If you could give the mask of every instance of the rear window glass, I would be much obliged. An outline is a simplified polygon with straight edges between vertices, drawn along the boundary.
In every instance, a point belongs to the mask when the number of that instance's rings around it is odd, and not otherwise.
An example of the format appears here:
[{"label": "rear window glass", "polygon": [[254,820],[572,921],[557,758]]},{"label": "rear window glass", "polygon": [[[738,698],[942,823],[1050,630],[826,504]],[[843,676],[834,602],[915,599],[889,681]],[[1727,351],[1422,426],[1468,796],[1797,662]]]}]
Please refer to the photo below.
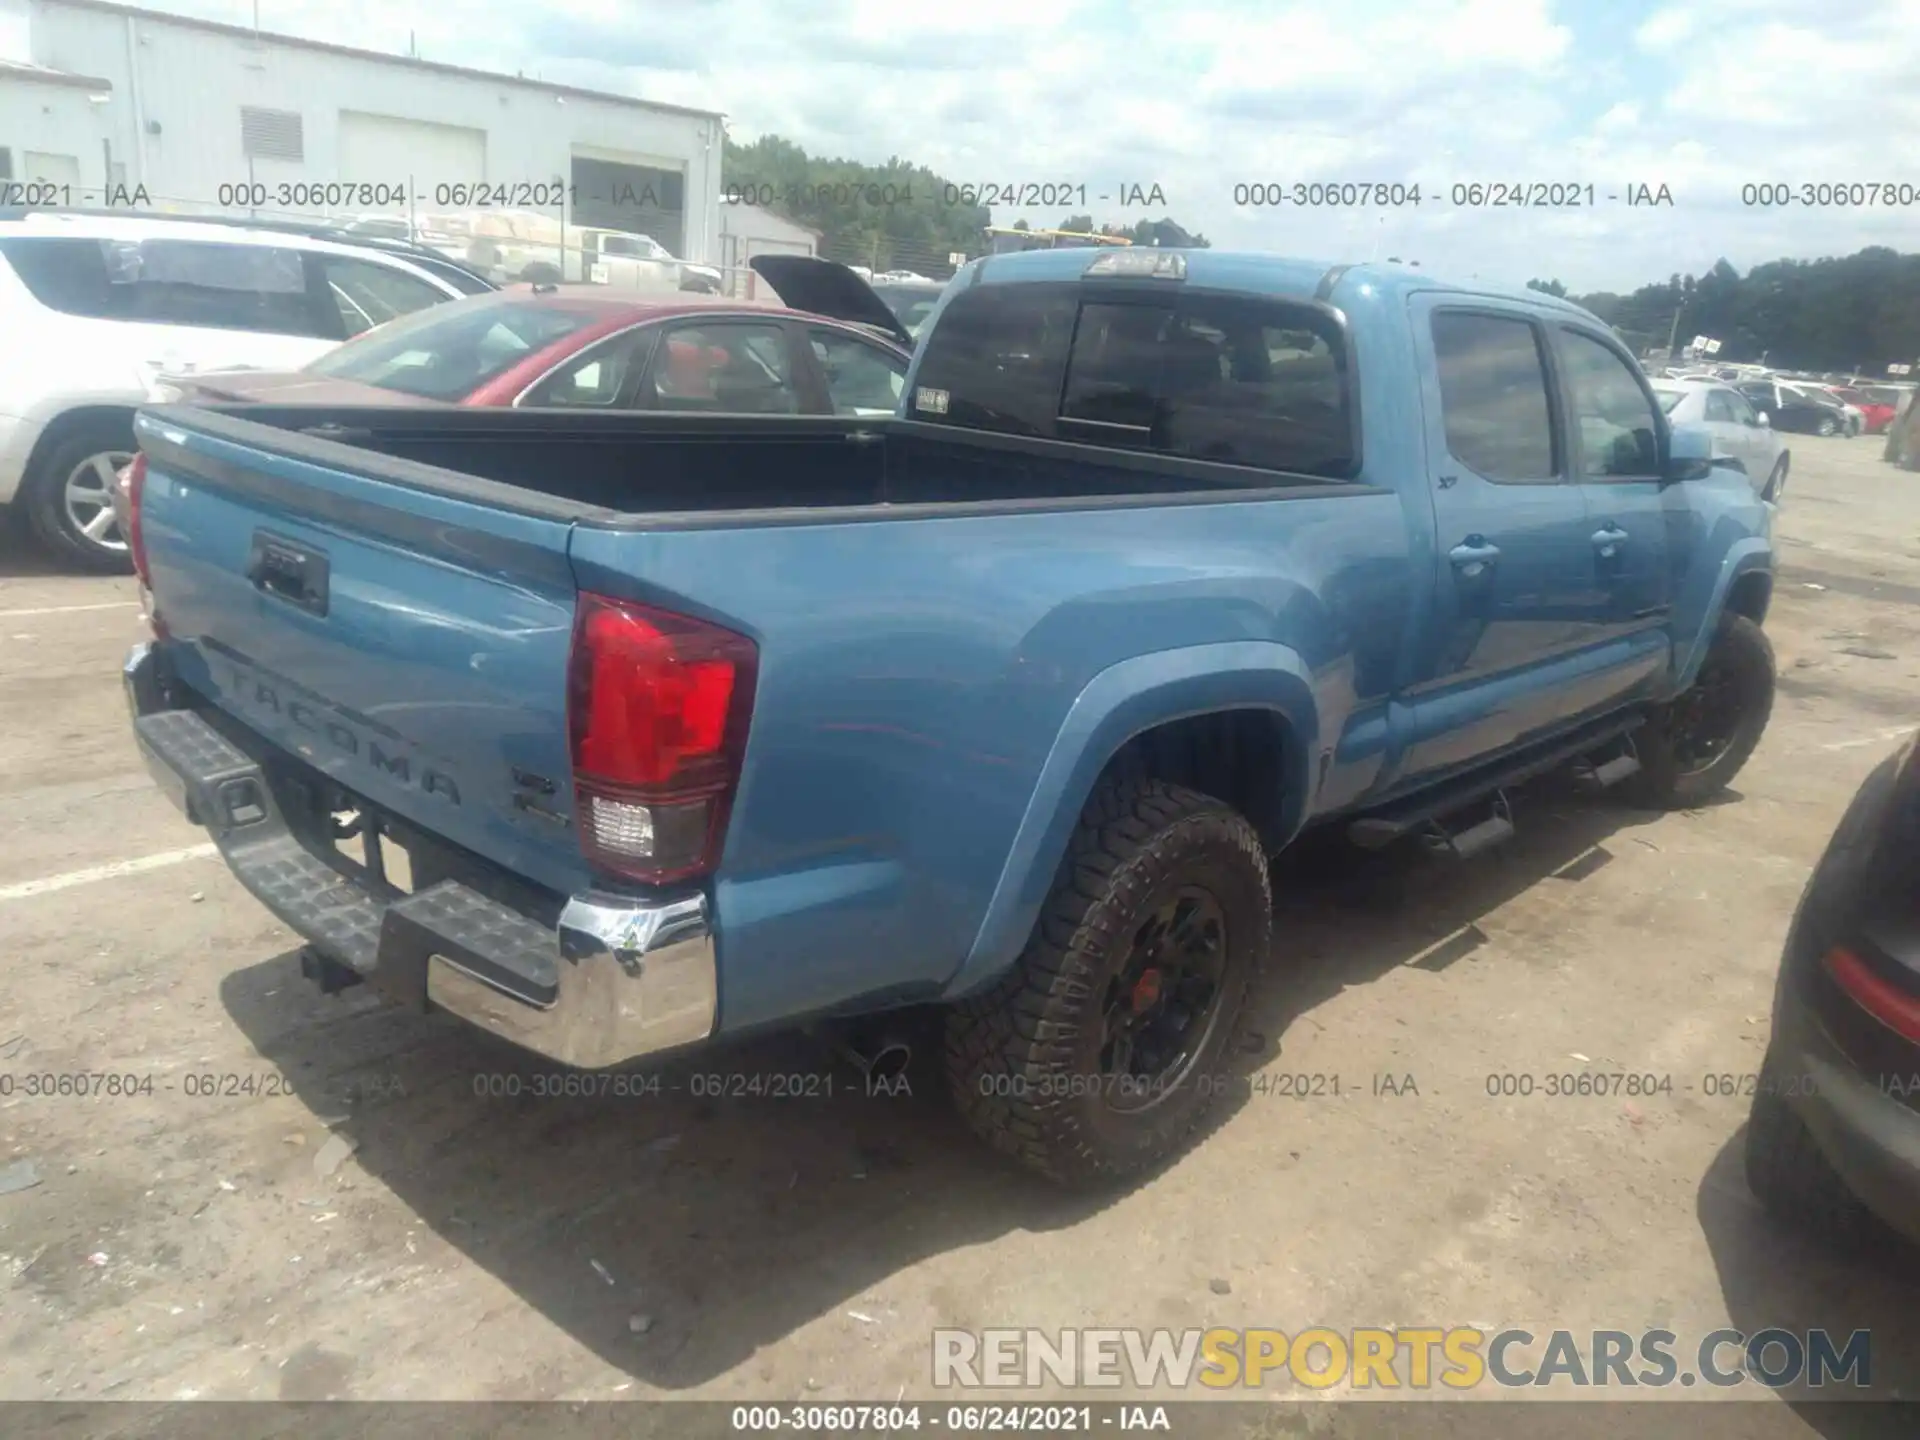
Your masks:
[{"label": "rear window glass", "polygon": [[1077,287],[1013,285],[972,288],[954,297],[930,334],[908,407],[912,418],[978,429],[1144,450],[1169,456],[1332,478],[1348,478],[1357,465],[1343,335],[1333,318],[1303,305],[1198,294],[1115,300],[1082,297]]},{"label": "rear window glass", "polygon": [[954,298],[929,334],[908,411],[912,418],[1019,436],[1053,436],[1058,401],[1078,306],[1076,289],[1018,285],[970,287]]},{"label": "rear window glass", "polygon": [[1685,391],[1655,386],[1653,392],[1664,412],[1671,414],[1684,396]]},{"label": "rear window glass", "polygon": [[1339,330],[1331,319],[1302,307],[1198,295],[1155,304],[1089,302],[1082,306],[1061,405],[1062,438],[1089,439],[1144,448],[1192,459],[1328,477],[1350,475],[1354,458]]},{"label": "rear window glass", "polygon": [[426,399],[456,401],[503,374],[536,351],[596,324],[607,315],[601,307],[564,307],[496,299],[439,306],[389,322],[308,364],[308,372],[370,385]]},{"label": "rear window glass", "polygon": [[1546,480],[1556,475],[1553,432],[1545,368],[1534,326],[1523,318],[1441,310],[1432,317],[1432,332],[1448,451],[1483,479],[1506,482]]},{"label": "rear window glass", "polygon": [[0,240],[0,251],[36,300],[52,309],[81,317],[330,338],[337,333],[309,295],[302,251],[277,247],[166,239],[129,240],[23,236]]}]

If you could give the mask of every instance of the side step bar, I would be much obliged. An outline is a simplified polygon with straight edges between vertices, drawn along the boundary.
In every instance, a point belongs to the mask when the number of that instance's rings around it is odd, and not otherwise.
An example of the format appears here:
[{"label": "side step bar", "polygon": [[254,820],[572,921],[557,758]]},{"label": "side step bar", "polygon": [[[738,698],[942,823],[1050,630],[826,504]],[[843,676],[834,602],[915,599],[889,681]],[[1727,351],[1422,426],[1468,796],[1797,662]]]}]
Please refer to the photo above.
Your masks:
[{"label": "side step bar", "polygon": [[[1501,792],[1571,763],[1577,782],[1607,788],[1641,768],[1628,737],[1645,722],[1646,716],[1637,714],[1596,722],[1570,735],[1511,757],[1505,764],[1445,782],[1351,821],[1345,829],[1349,841],[1364,849],[1380,849],[1411,834],[1422,834],[1432,841],[1436,833],[1447,838],[1441,853],[1458,854],[1469,836],[1484,832],[1469,853],[1478,853],[1512,834],[1511,812]],[[1449,837],[1438,821],[1494,796],[1494,815],[1458,835]],[[1597,765],[1588,758],[1623,740],[1623,752]]]},{"label": "side step bar", "polygon": [[1610,758],[1596,763],[1592,757],[1584,757],[1573,762],[1569,768],[1574,783],[1583,790],[1594,793],[1610,788],[1640,771],[1642,767],[1630,735],[1622,738],[1620,752]]},{"label": "side step bar", "polygon": [[1459,833],[1451,833],[1437,820],[1429,821],[1422,834],[1422,841],[1430,853],[1457,860],[1470,859],[1512,838],[1516,832],[1510,803],[1504,791],[1497,791],[1493,798],[1491,812],[1486,818]]}]

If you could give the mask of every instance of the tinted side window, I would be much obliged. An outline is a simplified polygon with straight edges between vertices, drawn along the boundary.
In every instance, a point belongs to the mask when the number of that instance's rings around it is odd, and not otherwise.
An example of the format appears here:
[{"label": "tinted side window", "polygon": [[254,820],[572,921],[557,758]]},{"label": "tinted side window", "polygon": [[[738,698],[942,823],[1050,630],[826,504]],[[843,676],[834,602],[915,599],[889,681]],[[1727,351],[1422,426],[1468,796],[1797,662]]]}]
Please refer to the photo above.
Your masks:
[{"label": "tinted side window", "polygon": [[1575,430],[1586,476],[1651,476],[1659,473],[1658,420],[1633,371],[1611,348],[1588,336],[1562,328],[1562,350],[1571,394]]},{"label": "tinted side window", "polygon": [[23,237],[0,242],[0,249],[35,298],[52,309],[84,317],[320,337],[331,331],[331,319],[318,314],[308,295],[302,254],[297,249],[164,239],[133,241]]},{"label": "tinted side window", "polygon": [[1557,476],[1545,366],[1534,326],[1522,318],[1444,311],[1434,314],[1431,324],[1449,453],[1484,478],[1497,481],[1541,481]]},{"label": "tinted side window", "polygon": [[105,259],[98,241],[33,238],[0,239],[0,252],[38,303],[67,314],[99,318],[109,313]]},{"label": "tinted side window", "polygon": [[939,324],[929,331],[907,414],[914,419],[1024,436],[1052,436],[1078,299],[1076,288],[1035,285],[972,286],[951,300]]},{"label": "tinted side window", "polygon": [[651,327],[639,327],[589,348],[541,380],[519,404],[531,407],[570,407],[609,408],[632,403],[632,382],[637,368],[644,365],[657,336]]},{"label": "tinted side window", "polygon": [[1279,471],[1341,477],[1351,473],[1354,462],[1340,332],[1330,319],[1295,305],[1195,295],[1148,303],[1088,302],[1081,307],[1061,410],[1061,435],[1101,443],[1138,446],[1178,456]]},{"label": "tinted side window", "polygon": [[334,256],[320,256],[316,258],[328,287],[329,296],[340,316],[345,335],[352,337],[394,318],[446,301],[449,297],[431,285],[391,267],[373,262]]},{"label": "tinted side window", "polygon": [[651,406],[661,410],[756,414],[800,414],[799,393],[791,372],[784,329],[777,325],[728,323],[680,326],[668,332],[656,350],[650,380]]}]

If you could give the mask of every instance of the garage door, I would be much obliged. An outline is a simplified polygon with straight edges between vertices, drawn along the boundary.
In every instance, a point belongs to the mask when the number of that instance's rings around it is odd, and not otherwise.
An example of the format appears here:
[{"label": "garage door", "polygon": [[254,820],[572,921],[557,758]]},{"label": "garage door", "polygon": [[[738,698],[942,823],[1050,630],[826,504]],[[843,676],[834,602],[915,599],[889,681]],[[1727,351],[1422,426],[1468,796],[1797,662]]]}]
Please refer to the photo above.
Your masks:
[{"label": "garage door", "polygon": [[397,182],[410,174],[415,194],[427,197],[420,203],[431,208],[434,185],[464,182],[470,184],[486,179],[486,135],[484,131],[371,113],[342,110],[338,140],[340,180],[353,183]]},{"label": "garage door", "polygon": [[644,157],[624,157],[615,153],[574,146],[570,171],[575,197],[573,223],[650,236],[676,255],[685,258],[684,169]]}]

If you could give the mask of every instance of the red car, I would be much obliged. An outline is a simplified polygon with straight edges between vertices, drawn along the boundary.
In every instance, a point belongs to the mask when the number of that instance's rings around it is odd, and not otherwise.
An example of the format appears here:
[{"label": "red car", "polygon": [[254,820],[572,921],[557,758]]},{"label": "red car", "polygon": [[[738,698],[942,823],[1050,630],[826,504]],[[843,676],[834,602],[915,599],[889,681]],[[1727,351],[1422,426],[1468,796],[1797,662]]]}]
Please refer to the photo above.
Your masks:
[{"label": "red car", "polygon": [[589,287],[521,286],[421,310],[366,332],[297,371],[223,371],[168,378],[167,386],[180,401],[352,405],[524,406],[724,413],[877,415],[895,413],[911,354],[911,339],[885,304],[848,269],[809,257],[759,257],[754,266],[785,299],[806,308],[671,293],[639,294]]},{"label": "red car", "polygon": [[1897,415],[1897,406],[1876,398],[1865,390],[1844,386],[1828,386],[1820,388],[1862,411],[1865,434],[1883,433]]}]

